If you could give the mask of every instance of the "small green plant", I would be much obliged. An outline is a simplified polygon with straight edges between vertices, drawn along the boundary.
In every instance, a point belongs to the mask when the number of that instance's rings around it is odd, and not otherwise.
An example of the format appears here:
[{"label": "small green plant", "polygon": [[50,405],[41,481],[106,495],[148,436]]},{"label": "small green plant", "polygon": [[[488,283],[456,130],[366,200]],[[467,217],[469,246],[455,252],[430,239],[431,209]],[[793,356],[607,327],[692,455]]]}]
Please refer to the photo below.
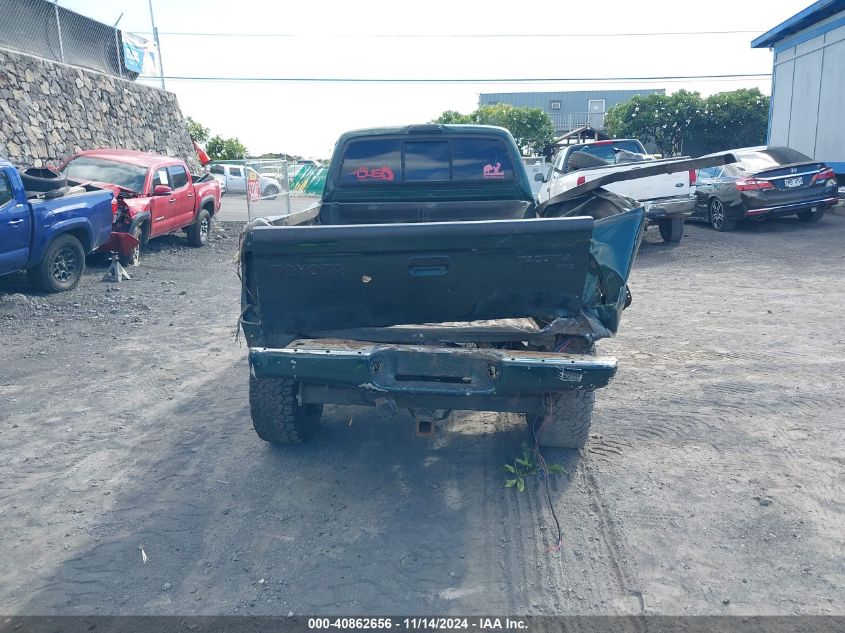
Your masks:
[{"label": "small green plant", "polygon": [[[518,492],[523,492],[525,488],[525,478],[536,475],[541,471],[541,466],[535,460],[535,449],[524,442],[522,442],[522,455],[515,457],[512,464],[506,464],[502,467],[508,474],[505,480],[505,487],[508,488],[516,487]],[[547,474],[556,474],[558,475],[567,474],[567,471],[559,464],[546,465]]]}]

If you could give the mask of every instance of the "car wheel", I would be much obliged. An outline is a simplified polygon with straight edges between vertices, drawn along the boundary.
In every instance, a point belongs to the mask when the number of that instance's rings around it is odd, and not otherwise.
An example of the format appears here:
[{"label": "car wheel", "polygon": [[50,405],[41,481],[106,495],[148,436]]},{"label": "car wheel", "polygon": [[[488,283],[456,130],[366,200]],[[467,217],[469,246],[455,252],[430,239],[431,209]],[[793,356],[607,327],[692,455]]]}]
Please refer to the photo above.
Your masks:
[{"label": "car wheel", "polygon": [[677,216],[669,219],[661,220],[658,225],[660,235],[664,242],[671,243],[675,243],[680,241],[684,234],[684,216]]},{"label": "car wheel", "polygon": [[211,216],[207,209],[202,209],[194,223],[188,226],[187,231],[188,242],[192,245],[198,247],[204,246],[209,242],[211,233]]},{"label": "car wheel", "polygon": [[276,199],[280,191],[275,185],[271,185],[264,189],[263,196],[265,199],[274,200]]},{"label": "car wheel", "polygon": [[709,221],[711,226],[716,230],[721,232],[733,230],[736,225],[736,221],[726,218],[726,211],[722,202],[717,198],[713,198],[709,204]]},{"label": "car wheel", "polygon": [[57,237],[48,247],[40,263],[28,271],[31,283],[42,291],[52,293],[68,291],[77,287],[85,267],[85,252],[82,245],[78,239],[72,235],[64,234]]},{"label": "car wheel", "polygon": [[825,215],[826,209],[820,208],[815,211],[809,210],[799,211],[797,215],[799,219],[804,222],[817,222]]}]

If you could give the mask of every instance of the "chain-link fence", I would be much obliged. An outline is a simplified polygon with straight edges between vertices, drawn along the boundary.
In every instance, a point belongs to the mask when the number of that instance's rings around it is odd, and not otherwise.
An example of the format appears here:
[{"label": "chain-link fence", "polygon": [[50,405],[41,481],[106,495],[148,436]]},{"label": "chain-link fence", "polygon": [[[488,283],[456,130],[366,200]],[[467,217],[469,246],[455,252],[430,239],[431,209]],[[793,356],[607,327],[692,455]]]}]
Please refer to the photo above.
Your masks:
[{"label": "chain-link fence", "polygon": [[0,46],[7,49],[93,70],[132,80],[137,79],[138,73],[127,70],[124,56],[123,35],[120,30],[61,7],[58,3],[45,0],[0,0]]},{"label": "chain-link fence", "polygon": [[238,161],[213,162],[209,166],[209,171],[221,184],[224,191],[224,207],[235,211],[244,210],[249,219],[272,215],[291,214],[290,198],[289,165],[288,161],[272,159],[247,159]]}]

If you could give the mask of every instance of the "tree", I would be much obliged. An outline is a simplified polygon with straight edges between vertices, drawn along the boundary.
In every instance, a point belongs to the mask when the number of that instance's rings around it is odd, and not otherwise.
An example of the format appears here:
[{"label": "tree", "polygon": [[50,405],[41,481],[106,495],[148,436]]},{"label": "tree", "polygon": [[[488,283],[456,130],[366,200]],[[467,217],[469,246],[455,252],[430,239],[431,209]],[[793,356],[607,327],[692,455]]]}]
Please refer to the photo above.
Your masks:
[{"label": "tree", "polygon": [[540,108],[517,107],[507,104],[484,105],[467,115],[452,111],[446,111],[432,122],[437,123],[468,123],[499,126],[510,131],[521,151],[527,153],[538,154],[542,152],[544,147],[554,139],[554,126],[550,117]]},{"label": "tree", "polygon": [[703,99],[698,93],[681,90],[671,95],[654,94],[634,97],[629,101],[609,108],[605,118],[605,127],[612,136],[637,138],[645,142],[653,142],[666,157],[683,153],[702,154],[765,143],[769,104],[769,98],[755,88],[715,94]]},{"label": "tree", "polygon": [[188,115],[185,120],[189,135],[192,140],[198,143],[203,143],[208,140],[210,133],[209,128],[205,127]]},{"label": "tree", "polygon": [[446,124],[467,124],[472,122],[471,115],[465,115],[456,111],[448,110],[445,111],[436,119],[431,123]]},{"label": "tree", "polygon": [[766,143],[770,99],[756,88],[751,89],[743,89],[712,95],[704,100],[703,123],[699,132],[700,140],[707,153],[735,148],[761,145]]},{"label": "tree", "polygon": [[703,101],[699,93],[680,90],[671,95],[655,94],[637,95],[627,102],[610,107],[605,117],[605,127],[612,136],[619,138],[636,138],[646,143],[650,142],[655,144],[662,155],[666,157],[677,155],[683,152],[684,141],[691,131],[700,129]]},{"label": "tree", "polygon": [[223,139],[220,135],[216,135],[209,139],[206,148],[207,153],[212,160],[237,160],[244,159],[247,155],[247,148],[236,138],[231,138]]}]

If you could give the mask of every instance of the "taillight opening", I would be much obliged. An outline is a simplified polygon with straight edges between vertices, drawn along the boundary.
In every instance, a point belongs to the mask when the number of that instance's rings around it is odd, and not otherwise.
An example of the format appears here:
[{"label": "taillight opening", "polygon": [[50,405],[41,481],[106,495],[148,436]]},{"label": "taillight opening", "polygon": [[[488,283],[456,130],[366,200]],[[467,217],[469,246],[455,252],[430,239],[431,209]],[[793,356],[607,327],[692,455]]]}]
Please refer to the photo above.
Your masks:
[{"label": "taillight opening", "polygon": [[696,170],[689,170],[689,182],[690,186],[692,186],[696,185],[697,179],[697,174]]},{"label": "taillight opening", "polygon": [[117,220],[119,208],[118,205],[118,201],[116,197],[112,199],[112,210],[113,222]]},{"label": "taillight opening", "polygon": [[828,168],[814,175],[811,180],[811,184],[814,184],[818,182],[821,182],[826,185],[829,184],[825,181],[831,180],[835,181],[831,184],[836,184],[836,177],[834,172],[832,169]]},{"label": "taillight opening", "polygon": [[576,186],[579,186],[585,184],[586,180],[585,176],[581,175],[583,176],[578,176],[576,182]]}]

